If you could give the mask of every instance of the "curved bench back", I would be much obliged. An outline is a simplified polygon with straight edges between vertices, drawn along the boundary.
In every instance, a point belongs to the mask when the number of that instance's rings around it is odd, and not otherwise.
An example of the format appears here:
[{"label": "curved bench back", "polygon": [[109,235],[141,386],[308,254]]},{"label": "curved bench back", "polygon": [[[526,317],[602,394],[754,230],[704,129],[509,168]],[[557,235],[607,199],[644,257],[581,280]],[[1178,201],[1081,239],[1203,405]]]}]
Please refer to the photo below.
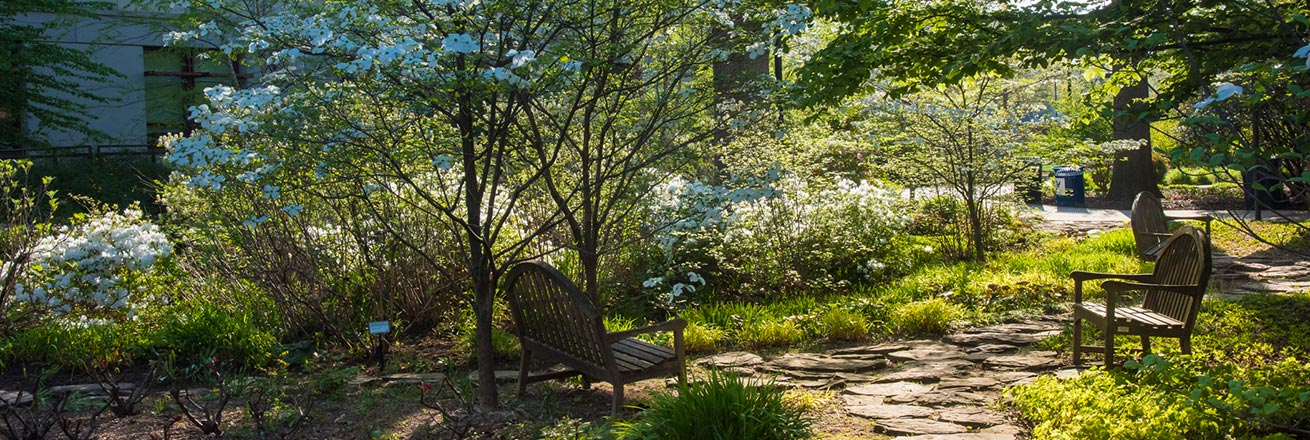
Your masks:
[{"label": "curved bench back", "polygon": [[508,298],[512,315],[522,343],[553,352],[585,365],[581,369],[594,376],[608,370],[606,357],[609,353],[604,344],[606,335],[602,315],[587,295],[580,291],[574,283],[556,269],[544,263],[534,261],[517,264],[509,273],[504,289]]}]

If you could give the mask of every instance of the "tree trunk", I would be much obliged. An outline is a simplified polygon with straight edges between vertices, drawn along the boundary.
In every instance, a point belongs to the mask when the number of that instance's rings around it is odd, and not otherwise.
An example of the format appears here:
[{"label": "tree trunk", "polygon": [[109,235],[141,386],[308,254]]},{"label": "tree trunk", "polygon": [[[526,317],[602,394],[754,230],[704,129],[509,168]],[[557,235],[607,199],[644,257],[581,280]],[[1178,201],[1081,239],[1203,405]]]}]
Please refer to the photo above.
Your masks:
[{"label": "tree trunk", "polygon": [[[482,206],[484,202],[478,172],[478,155],[474,122],[474,102],[468,94],[462,94],[457,98],[458,114],[456,123],[459,129],[464,175],[463,182],[466,202],[467,242],[469,253],[468,268],[472,281],[474,293],[475,331],[475,352],[477,360],[478,394],[479,406],[484,410],[490,411],[498,408],[498,391],[495,379],[495,364],[492,334],[495,285],[490,259],[491,255],[482,226]],[[461,54],[460,69],[465,68]]]},{"label": "tree trunk", "polygon": [[970,238],[973,250],[972,255],[972,259],[976,261],[981,261],[985,260],[985,236],[984,227],[982,219],[982,209],[981,205],[982,201],[970,197],[965,200],[967,206]]},{"label": "tree trunk", "polygon": [[1150,122],[1146,119],[1139,119],[1136,115],[1145,111],[1138,102],[1149,98],[1148,79],[1142,78],[1138,83],[1132,86],[1121,88],[1114,100],[1114,109],[1117,115],[1113,123],[1113,140],[1143,140],[1142,145],[1136,149],[1116,153],[1110,185],[1109,199],[1123,201],[1132,200],[1139,192],[1146,191],[1160,195],[1154,168],[1152,164],[1152,150],[1150,142]]},{"label": "tree trunk", "polygon": [[[742,23],[735,29],[719,28],[713,31],[713,40],[717,49],[728,52],[726,59],[713,63],[712,70],[716,104],[734,100],[751,109],[762,99],[744,86],[751,81],[770,76],[770,57],[768,53],[752,58],[745,52],[743,42],[733,34],[755,35],[762,27],[761,23],[752,21]],[[732,140],[727,128],[718,128],[715,132],[715,142],[726,143]],[[732,118],[738,116],[733,114],[717,115],[723,118]]]}]

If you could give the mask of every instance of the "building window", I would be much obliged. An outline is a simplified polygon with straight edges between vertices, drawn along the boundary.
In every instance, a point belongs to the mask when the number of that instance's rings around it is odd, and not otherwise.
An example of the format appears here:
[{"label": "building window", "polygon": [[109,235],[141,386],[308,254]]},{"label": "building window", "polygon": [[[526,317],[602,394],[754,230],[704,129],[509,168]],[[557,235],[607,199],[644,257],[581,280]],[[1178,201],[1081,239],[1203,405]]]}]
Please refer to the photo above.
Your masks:
[{"label": "building window", "polygon": [[168,48],[146,48],[144,52],[147,141],[150,147],[155,147],[160,136],[175,133],[189,134],[195,127],[188,117],[190,107],[205,102],[203,89],[220,84],[237,87],[244,76],[240,72],[238,65],[229,61],[220,53],[190,49]]}]

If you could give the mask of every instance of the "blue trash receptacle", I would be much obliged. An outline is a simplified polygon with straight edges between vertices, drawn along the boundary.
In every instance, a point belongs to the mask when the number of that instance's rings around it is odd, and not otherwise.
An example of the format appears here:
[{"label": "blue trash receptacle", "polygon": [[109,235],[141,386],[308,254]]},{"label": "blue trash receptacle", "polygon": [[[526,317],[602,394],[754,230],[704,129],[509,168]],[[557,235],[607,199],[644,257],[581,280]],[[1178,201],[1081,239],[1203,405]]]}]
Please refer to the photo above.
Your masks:
[{"label": "blue trash receptacle", "polygon": [[1055,181],[1055,200],[1057,205],[1062,206],[1071,206],[1082,205],[1085,200],[1085,187],[1083,170],[1081,166],[1072,167],[1055,167],[1053,174]]}]

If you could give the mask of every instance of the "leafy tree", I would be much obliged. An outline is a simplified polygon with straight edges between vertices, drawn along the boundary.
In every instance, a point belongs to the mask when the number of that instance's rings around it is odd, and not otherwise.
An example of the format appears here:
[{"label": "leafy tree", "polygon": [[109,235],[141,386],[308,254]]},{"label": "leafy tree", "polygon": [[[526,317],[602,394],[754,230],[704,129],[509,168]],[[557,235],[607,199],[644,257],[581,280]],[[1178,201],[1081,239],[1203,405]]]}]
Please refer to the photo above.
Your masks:
[{"label": "leafy tree", "polygon": [[564,42],[580,63],[579,70],[550,91],[530,96],[522,125],[523,136],[539,158],[535,166],[544,171],[543,185],[568,230],[569,248],[577,253],[582,268],[581,287],[595,300],[599,300],[598,273],[602,256],[641,236],[633,230],[647,194],[662,176],[651,169],[672,169],[690,159],[690,147],[704,144],[716,133],[727,128],[731,119],[710,118],[715,108],[714,91],[697,75],[714,64],[709,52],[715,42],[711,35],[700,31],[710,20],[707,1],[648,0],[625,3],[625,13],[613,13],[618,3],[597,1],[577,8],[582,17],[571,19],[578,31]]},{"label": "leafy tree", "polygon": [[877,134],[889,167],[909,171],[900,173],[918,184],[942,185],[964,204],[968,242],[964,256],[981,261],[993,242],[992,219],[999,207],[995,203],[1004,190],[1028,169],[1027,162],[1018,157],[1025,156],[1039,118],[1034,108],[1013,104],[1009,99],[1024,89],[992,76],[982,76],[953,85],[930,89],[893,99],[876,100],[869,109],[874,112],[872,131]]},{"label": "leafy tree", "polygon": [[[1046,67],[1059,60],[1073,60],[1111,72],[1106,85],[1118,89],[1112,104],[1116,139],[1147,139],[1147,123],[1200,94],[1207,95],[1215,78],[1241,65],[1281,56],[1304,44],[1294,14],[1305,15],[1307,6],[1298,0],[1203,0],[1117,0],[1093,2],[1058,0],[1027,2],[1012,0],[945,0],[926,2],[907,0],[881,0],[854,2],[819,0],[811,2],[817,16],[845,24],[837,36],[805,64],[797,82],[804,104],[831,102],[862,90],[871,75],[898,81],[890,91],[896,97],[926,86],[955,83],[983,73],[1013,74],[1018,67]],[[1126,199],[1143,190],[1155,190],[1149,144],[1132,151],[1121,153],[1112,178],[1111,197]],[[1149,73],[1162,70],[1169,73],[1156,84],[1147,83]]]},{"label": "leafy tree", "polygon": [[[91,129],[82,113],[82,102],[103,102],[108,100],[83,86],[85,82],[97,82],[121,74],[92,60],[88,52],[63,45],[50,39],[47,33],[66,24],[68,19],[95,18],[95,12],[113,6],[110,2],[57,0],[16,0],[0,3],[0,149],[44,144],[41,136],[32,136],[22,130],[22,120],[33,119],[43,131],[62,130],[81,132],[93,137],[104,134]],[[56,18],[43,21],[33,13],[46,13]]]}]

